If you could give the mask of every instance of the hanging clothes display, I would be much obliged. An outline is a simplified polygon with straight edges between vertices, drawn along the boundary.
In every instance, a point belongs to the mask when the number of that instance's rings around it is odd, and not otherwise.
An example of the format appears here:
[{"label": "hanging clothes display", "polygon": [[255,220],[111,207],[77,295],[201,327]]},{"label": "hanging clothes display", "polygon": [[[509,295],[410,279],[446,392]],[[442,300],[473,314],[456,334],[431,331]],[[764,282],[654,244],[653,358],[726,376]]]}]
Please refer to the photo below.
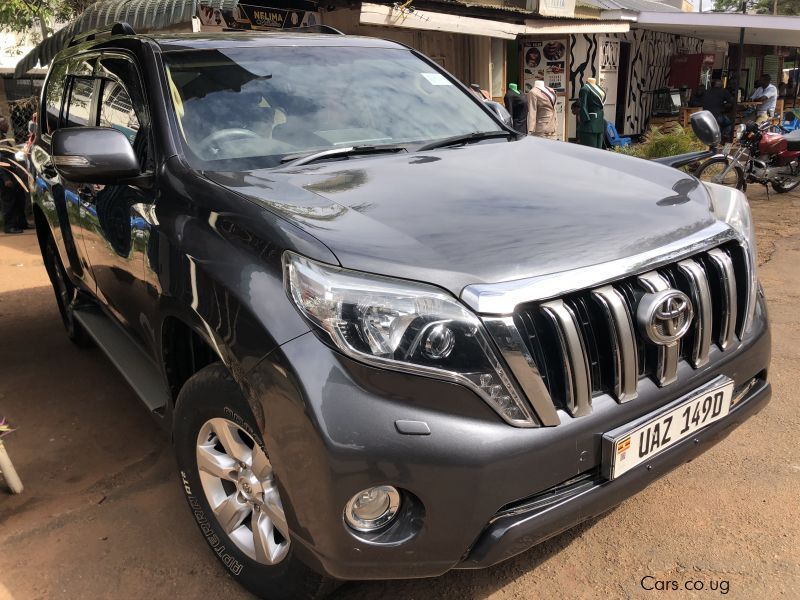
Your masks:
[{"label": "hanging clothes display", "polygon": [[554,90],[545,85],[542,80],[536,80],[534,85],[528,93],[528,122],[527,129],[529,134],[552,139],[558,139],[557,132],[556,106],[557,96]]},{"label": "hanging clothes display", "polygon": [[527,125],[528,105],[523,97],[520,93],[517,85],[509,82],[507,91],[504,97],[504,102],[505,106],[512,118],[512,125],[514,129],[522,133],[527,133]]},{"label": "hanging clothes display", "polygon": [[604,115],[603,110],[606,95],[604,90],[598,86],[593,78],[589,78],[579,92],[580,118],[577,128],[579,144],[599,148],[603,147]]}]

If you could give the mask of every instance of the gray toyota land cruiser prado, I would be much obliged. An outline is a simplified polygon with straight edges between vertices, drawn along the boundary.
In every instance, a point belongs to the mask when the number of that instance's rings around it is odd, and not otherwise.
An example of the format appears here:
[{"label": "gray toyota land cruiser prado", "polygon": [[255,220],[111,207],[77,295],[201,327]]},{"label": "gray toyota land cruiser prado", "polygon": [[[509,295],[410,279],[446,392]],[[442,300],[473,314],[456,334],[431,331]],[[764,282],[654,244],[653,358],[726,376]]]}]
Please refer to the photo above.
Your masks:
[{"label": "gray toyota land cruiser prado", "polygon": [[577,145],[520,136],[447,72],[412,49],[383,40],[310,32],[139,35],[122,24],[76,39],[52,61],[42,95],[38,134],[32,150],[34,223],[67,335],[79,346],[95,344],[105,352],[174,443],[180,482],[201,534],[231,576],[264,598],[318,597],[343,580],[425,577],[493,565],[623,501],[672,469],[698,456],[763,407],[769,398],[770,337],[763,293],[757,281],[753,224],[745,195],[662,165]]}]

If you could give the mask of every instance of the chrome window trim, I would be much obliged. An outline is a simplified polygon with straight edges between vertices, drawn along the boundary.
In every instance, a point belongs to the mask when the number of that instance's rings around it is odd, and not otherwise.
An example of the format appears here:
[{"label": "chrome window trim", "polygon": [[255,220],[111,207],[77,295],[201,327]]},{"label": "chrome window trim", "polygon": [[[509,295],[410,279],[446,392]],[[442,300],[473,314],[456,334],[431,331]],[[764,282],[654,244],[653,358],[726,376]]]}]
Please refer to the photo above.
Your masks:
[{"label": "chrome window trim", "polygon": [[730,240],[740,240],[737,233],[728,225],[720,221],[716,221],[710,225],[688,236],[656,249],[628,257],[584,267],[522,279],[497,283],[468,285],[462,291],[460,297],[464,303],[479,314],[490,315],[507,315],[513,313],[518,304],[555,298],[569,293],[599,286],[645,272],[708,250]]}]

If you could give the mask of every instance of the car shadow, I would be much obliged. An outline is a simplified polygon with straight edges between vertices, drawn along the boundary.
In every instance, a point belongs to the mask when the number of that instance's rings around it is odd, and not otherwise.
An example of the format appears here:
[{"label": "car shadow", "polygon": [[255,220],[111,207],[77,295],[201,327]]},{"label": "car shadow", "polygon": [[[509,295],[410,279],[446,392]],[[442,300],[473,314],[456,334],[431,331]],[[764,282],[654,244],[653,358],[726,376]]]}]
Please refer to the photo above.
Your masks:
[{"label": "car shadow", "polygon": [[422,579],[348,582],[337,589],[331,598],[337,600],[363,600],[377,598],[407,599],[418,598],[441,598],[469,600],[486,598],[501,590],[518,579],[534,571],[542,564],[560,553],[582,536],[588,530],[616,509],[612,509],[604,514],[591,518],[576,526],[553,537],[514,557],[486,569],[455,569],[439,577]]}]

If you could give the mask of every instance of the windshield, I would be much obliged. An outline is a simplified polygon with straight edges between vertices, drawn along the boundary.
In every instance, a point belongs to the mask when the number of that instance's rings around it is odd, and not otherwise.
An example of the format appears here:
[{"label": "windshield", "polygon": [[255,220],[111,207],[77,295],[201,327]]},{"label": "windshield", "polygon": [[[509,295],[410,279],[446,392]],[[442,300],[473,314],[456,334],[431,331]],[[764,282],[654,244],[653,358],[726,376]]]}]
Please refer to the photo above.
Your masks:
[{"label": "windshield", "polygon": [[242,170],[275,166],[294,155],[350,146],[414,145],[474,132],[503,131],[497,123],[472,99],[437,70],[405,49],[349,47],[267,47],[165,52],[171,94],[188,157],[195,167],[222,170]]}]

